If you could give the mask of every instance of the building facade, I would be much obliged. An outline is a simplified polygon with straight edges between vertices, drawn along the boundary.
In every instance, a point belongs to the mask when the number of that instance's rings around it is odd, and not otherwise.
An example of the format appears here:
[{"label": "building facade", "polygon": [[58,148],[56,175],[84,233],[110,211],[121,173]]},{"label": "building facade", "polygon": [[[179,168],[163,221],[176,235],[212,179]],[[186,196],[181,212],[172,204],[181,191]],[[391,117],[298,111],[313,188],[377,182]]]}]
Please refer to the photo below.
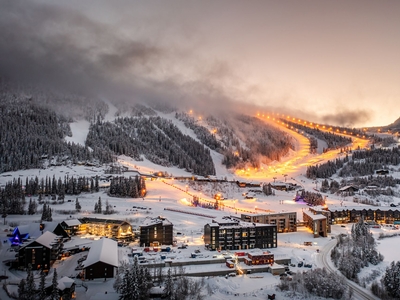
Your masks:
[{"label": "building facade", "polygon": [[83,263],[83,271],[85,279],[105,278],[113,278],[115,274],[115,269],[118,268],[118,249],[117,242],[113,240],[107,238],[103,238],[99,240],[94,242],[93,242],[88,254],[87,259]]},{"label": "building facade", "polygon": [[132,225],[125,221],[108,219],[88,218],[83,218],[78,220],[82,223],[79,226],[78,232],[82,234],[83,233],[92,234],[97,236],[101,236],[109,238],[114,238],[120,240],[131,240],[133,237]]},{"label": "building facade", "polygon": [[[329,213],[329,220],[330,224],[356,223],[362,218],[366,221],[374,221],[379,224],[392,224],[400,222],[400,210],[398,207],[384,206],[379,206],[375,207],[371,206],[363,206],[360,205],[356,206],[330,206],[326,209]],[[317,210],[324,211],[324,208],[314,208]]]},{"label": "building facade", "polygon": [[272,265],[274,264],[274,254],[273,254],[268,251],[260,253],[248,253],[246,258],[244,259],[244,263],[247,265],[263,265],[267,264]]},{"label": "building facade", "polygon": [[259,223],[264,224],[268,224],[277,225],[277,233],[292,232],[297,232],[297,212],[283,212],[281,213],[275,213],[253,214],[241,214],[241,220],[245,222]]},{"label": "building facade", "polygon": [[327,216],[321,213],[315,212],[317,211],[308,210],[304,210],[303,213],[303,219],[306,227],[312,230],[314,237],[327,237],[328,233],[332,232],[331,231],[329,222]]},{"label": "building facade", "polygon": [[28,268],[29,263],[32,267],[32,270],[41,270],[48,271],[55,260],[58,259],[62,249],[62,238],[48,231],[46,231],[39,237],[35,240],[31,242],[21,246],[18,252],[17,260],[17,264],[19,268]]},{"label": "building facade", "polygon": [[164,245],[173,245],[173,224],[166,219],[161,217],[155,218],[146,218],[144,222],[140,227],[140,245],[149,247]]},{"label": "building facade", "polygon": [[235,250],[259,248],[277,248],[277,225],[255,223],[243,222],[230,217],[223,217],[222,219],[214,220],[204,226],[204,241],[207,247],[211,250]]}]

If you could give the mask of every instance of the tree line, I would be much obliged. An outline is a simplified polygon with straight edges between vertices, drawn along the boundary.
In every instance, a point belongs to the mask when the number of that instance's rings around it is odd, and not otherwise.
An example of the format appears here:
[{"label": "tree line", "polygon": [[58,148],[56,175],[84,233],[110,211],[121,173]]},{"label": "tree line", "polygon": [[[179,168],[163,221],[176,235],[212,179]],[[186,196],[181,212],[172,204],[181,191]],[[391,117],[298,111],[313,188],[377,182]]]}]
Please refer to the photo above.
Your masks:
[{"label": "tree line", "polygon": [[275,160],[279,161],[281,157],[287,154],[294,147],[290,136],[280,130],[266,124],[262,121],[254,117],[241,114],[217,118],[213,116],[208,116],[204,118],[205,126],[201,125],[194,117],[182,112],[176,113],[175,117],[183,122],[185,126],[193,130],[199,140],[211,149],[224,155],[222,163],[228,168],[243,168],[249,166],[259,168],[261,163],[265,163]]},{"label": "tree line", "polygon": [[65,141],[65,137],[71,135],[71,131],[68,119],[61,115],[57,114],[52,110],[45,107],[41,107],[30,98],[25,98],[17,94],[6,92],[0,90],[0,172],[14,171],[22,169],[38,168],[42,168],[49,164],[56,165],[66,165],[76,163],[84,163],[89,162],[93,164],[99,164],[112,162],[115,160],[114,155],[111,151],[95,147],[90,150],[86,147],[73,143]]},{"label": "tree line", "polygon": [[126,155],[140,161],[142,155],[155,164],[166,166],[175,166],[185,169],[189,172],[202,176],[211,175],[215,175],[215,170],[209,149],[189,136],[185,135],[171,122],[165,119],[158,117],[126,117],[122,118],[118,118],[113,122],[103,122],[99,121],[91,125],[86,141],[86,145],[90,147],[94,146],[107,148],[119,155]]},{"label": "tree line", "polygon": [[317,128],[313,128],[297,123],[289,121],[281,119],[290,126],[289,127],[298,129],[298,131],[309,134],[313,137],[309,138],[313,148],[318,148],[318,142],[316,146],[314,139],[318,139],[326,142],[328,147],[324,149],[324,152],[334,149],[336,149],[344,147],[352,142],[351,138],[329,132],[323,131]]},{"label": "tree line", "polygon": [[339,169],[343,167],[345,163],[349,161],[349,159],[347,155],[345,155],[347,156],[343,159],[338,158],[334,160],[329,160],[325,163],[319,164],[312,166],[308,166],[306,170],[306,177],[311,179],[320,178],[329,178],[336,173]]},{"label": "tree line", "polygon": [[134,178],[132,177],[127,178],[122,176],[116,177],[111,178],[110,182],[110,186],[108,194],[109,196],[120,197],[126,197],[135,198],[144,197],[146,193],[146,187],[145,182],[143,178],[136,175]]},{"label": "tree line", "polygon": [[[162,272],[162,268],[154,268],[154,274],[152,275],[147,267],[145,267],[139,264],[137,256],[135,256],[132,264],[124,263],[118,268],[118,273],[113,287],[120,295],[120,300],[145,300],[150,299],[150,289],[154,286],[160,286],[162,293],[162,298],[167,300],[204,299],[205,296],[203,292],[204,280],[195,280],[185,276],[184,269],[176,269],[173,273],[170,267],[165,275]],[[208,287],[208,292],[211,292]]]},{"label": "tree line", "polygon": [[[91,193],[99,191],[99,177],[73,177],[65,176],[64,179],[53,177],[47,177],[39,179],[37,176],[34,178],[26,178],[25,186],[20,178],[14,179],[6,183],[4,187],[0,188],[0,211],[3,215],[14,214],[35,214],[39,204],[43,204],[43,195],[52,195],[54,199],[57,194],[59,200],[64,201],[65,195],[78,195],[82,193]],[[134,198],[143,197],[146,192],[146,187],[144,178],[137,176],[134,178],[114,177],[111,181],[108,193],[110,196],[121,197],[130,197]],[[44,203],[42,214],[42,220],[50,221],[51,217],[51,210],[50,206]],[[25,206],[26,204],[26,196],[38,196],[38,201],[30,199],[26,212]],[[107,202],[105,213],[112,213],[110,208]],[[76,203],[76,209],[78,212],[81,208],[77,198]],[[102,212],[100,205],[100,213]]]}]

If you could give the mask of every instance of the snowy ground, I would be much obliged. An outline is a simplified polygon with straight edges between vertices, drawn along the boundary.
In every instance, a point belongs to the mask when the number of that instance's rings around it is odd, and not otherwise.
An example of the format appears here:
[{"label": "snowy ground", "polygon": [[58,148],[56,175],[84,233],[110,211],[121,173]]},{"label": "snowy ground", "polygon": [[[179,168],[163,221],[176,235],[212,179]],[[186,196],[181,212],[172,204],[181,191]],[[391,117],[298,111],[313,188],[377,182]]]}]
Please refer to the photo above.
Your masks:
[{"label": "snowy ground", "polygon": [[[111,205],[116,206],[117,213],[108,217],[118,219],[125,219],[131,222],[134,227],[138,227],[143,219],[148,216],[155,217],[161,215],[170,220],[174,225],[174,232],[179,244],[184,243],[189,245],[188,249],[181,249],[173,248],[173,254],[175,260],[190,260],[190,254],[198,248],[204,256],[212,257],[215,252],[206,251],[202,240],[203,228],[206,223],[211,222],[210,218],[163,210],[167,207],[176,208],[190,212],[196,212],[214,216],[222,216],[236,213],[234,209],[226,209],[221,211],[190,207],[184,199],[189,200],[192,194],[199,194],[189,187],[186,193],[186,182],[172,181],[164,182],[159,180],[146,182],[148,193],[145,199],[122,199],[109,197],[103,192],[79,195],[79,201],[82,206],[82,215],[88,215],[100,217],[105,216],[92,214],[95,202],[101,197],[102,201],[108,200]],[[205,279],[213,292],[207,299],[243,299],[249,296],[266,297],[267,293],[280,294],[279,299],[290,299],[275,290],[275,286],[279,281],[279,277],[266,273],[253,273],[255,274],[227,278],[223,277],[216,277]],[[278,247],[272,250],[276,258],[283,257],[290,257],[297,267],[291,268],[296,272],[300,270],[297,266],[297,262],[302,261],[312,264],[316,267],[317,249],[322,247],[329,241],[331,237],[314,239],[309,231],[300,227],[297,233],[278,234]],[[253,200],[247,200],[237,191],[235,195],[239,200],[235,203],[236,208],[253,211],[255,206],[276,211],[297,211],[299,220],[302,218],[301,210],[306,206],[294,202],[292,193],[281,192],[275,196],[263,197]],[[111,293],[113,280],[87,282],[88,290],[82,287],[77,288],[78,299],[91,299],[97,293],[107,293],[108,300],[117,295]],[[385,257],[385,262],[378,266],[378,270],[383,272],[387,264],[400,258],[394,250],[400,239],[396,237],[378,241],[378,247]],[[57,268],[59,276],[70,276],[78,273],[75,269],[77,260],[82,254],[77,254],[53,265]],[[25,217],[11,215],[6,218],[8,224],[12,223],[20,225],[33,223],[39,221],[41,215],[26,216]],[[25,278],[27,273],[9,269],[2,263],[0,273],[9,276],[8,282],[17,284],[21,278]],[[52,205],[53,211],[74,209],[76,196],[72,197],[67,196],[64,204]],[[14,257],[16,252],[11,252],[9,243],[0,243],[0,254],[3,260]],[[119,248],[119,260],[128,260],[127,254],[131,248],[141,249],[138,244],[132,244],[128,247]],[[217,264],[198,267],[190,266],[185,268],[188,274],[199,268],[209,268],[210,272],[214,268],[227,268],[223,265]],[[73,245],[93,242],[92,237],[76,237],[68,244]],[[332,236],[350,231],[350,225],[342,226],[333,226]],[[93,170],[82,167],[76,167],[72,172],[82,174],[91,174]],[[6,240],[6,231],[10,226],[0,225],[0,241]],[[22,175],[21,180],[26,176],[32,176],[36,171],[30,170],[18,172],[14,176]],[[381,231],[389,234],[392,230],[388,228],[372,229],[376,239]],[[42,175],[52,172],[59,173],[63,168],[56,169],[41,170]],[[67,216],[53,213],[54,220],[62,221]],[[304,246],[304,241],[313,241],[313,246]],[[367,276],[369,270],[363,270],[360,276]],[[0,177],[2,184],[11,177]],[[1,290],[0,299],[7,299],[5,295]],[[341,199],[329,199],[333,204]],[[206,195],[202,194],[203,199],[212,199]],[[224,200],[232,205],[234,200]],[[10,290],[17,289],[15,285],[10,286]],[[133,206],[146,208],[142,209],[133,208]],[[158,255],[153,259],[160,259]],[[73,202],[67,202],[70,198]],[[48,279],[51,280],[51,273]]]}]

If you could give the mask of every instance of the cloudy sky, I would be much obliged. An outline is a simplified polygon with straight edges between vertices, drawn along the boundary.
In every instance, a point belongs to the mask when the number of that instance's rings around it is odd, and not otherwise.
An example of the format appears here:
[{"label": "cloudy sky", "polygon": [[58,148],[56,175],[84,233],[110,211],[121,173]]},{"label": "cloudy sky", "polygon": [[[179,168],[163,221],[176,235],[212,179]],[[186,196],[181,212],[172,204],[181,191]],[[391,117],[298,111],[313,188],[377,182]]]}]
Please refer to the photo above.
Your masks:
[{"label": "cloudy sky", "polygon": [[72,91],[124,101],[165,101],[186,107],[222,109],[228,106],[247,107],[254,110],[282,112],[331,124],[358,126],[385,126],[400,117],[400,1],[355,0],[351,1],[254,1],[82,1],[78,0],[60,1],[18,1],[0,0],[0,75],[24,81],[42,83]]}]

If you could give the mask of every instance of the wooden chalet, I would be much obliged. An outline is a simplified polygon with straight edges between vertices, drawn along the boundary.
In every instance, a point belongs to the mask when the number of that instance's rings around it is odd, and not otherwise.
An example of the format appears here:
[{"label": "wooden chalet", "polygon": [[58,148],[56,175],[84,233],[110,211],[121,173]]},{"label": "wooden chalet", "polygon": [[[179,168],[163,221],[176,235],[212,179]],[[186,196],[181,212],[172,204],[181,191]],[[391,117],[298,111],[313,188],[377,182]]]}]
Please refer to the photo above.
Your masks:
[{"label": "wooden chalet", "polygon": [[85,279],[105,278],[113,278],[115,274],[115,270],[118,266],[118,249],[117,242],[111,239],[105,238],[100,239],[100,240],[93,242],[89,251],[87,258],[83,263],[83,271]]},{"label": "wooden chalet", "polygon": [[29,264],[31,264],[33,270],[41,270],[48,271],[50,267],[53,263],[59,256],[61,252],[62,248],[62,237],[58,236],[53,233],[49,231],[45,231],[44,233],[33,241],[28,243],[24,243],[18,251],[17,266],[24,269],[28,267]]},{"label": "wooden chalet", "polygon": [[61,225],[63,228],[70,236],[75,235],[78,233],[79,233],[81,222],[77,219],[71,219],[61,222]]}]

